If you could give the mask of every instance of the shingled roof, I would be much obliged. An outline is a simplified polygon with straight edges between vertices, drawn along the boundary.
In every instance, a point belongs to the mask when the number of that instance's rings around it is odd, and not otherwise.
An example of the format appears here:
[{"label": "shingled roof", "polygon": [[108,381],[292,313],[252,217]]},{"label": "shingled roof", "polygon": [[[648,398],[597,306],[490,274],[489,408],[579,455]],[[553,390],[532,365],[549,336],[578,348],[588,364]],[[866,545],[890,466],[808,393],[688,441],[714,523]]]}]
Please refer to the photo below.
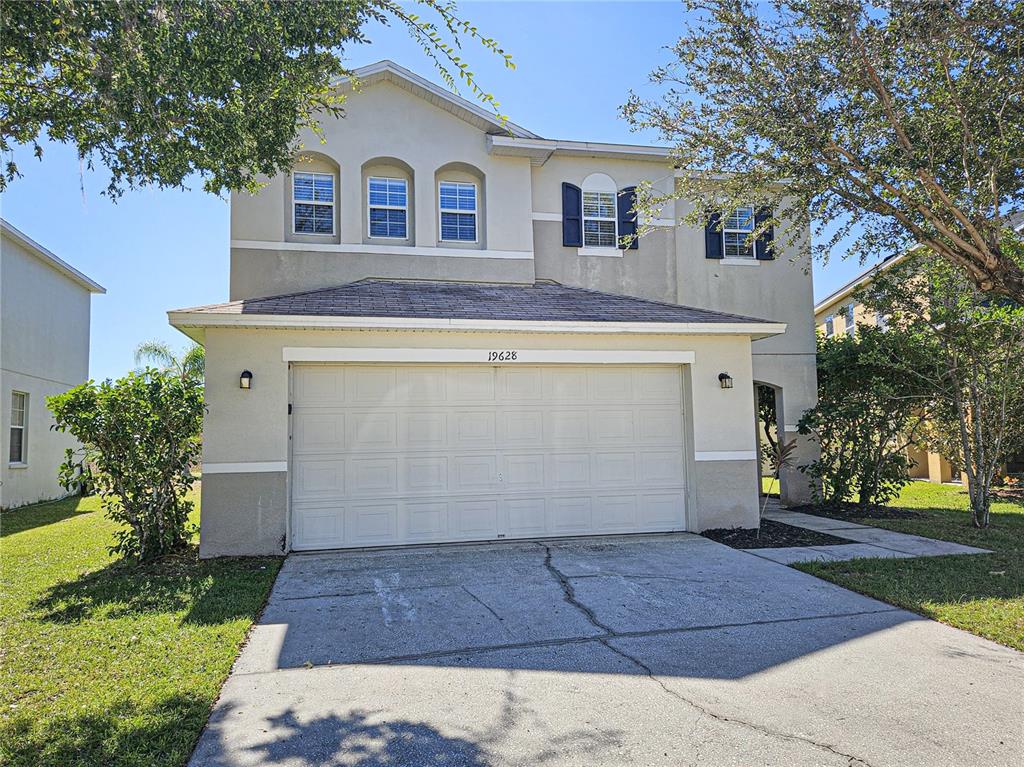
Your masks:
[{"label": "shingled roof", "polygon": [[570,322],[725,323],[769,323],[765,320],[543,282],[530,285],[365,279],[346,285],[283,295],[243,300],[179,310],[194,315],[235,315],[405,318]]}]

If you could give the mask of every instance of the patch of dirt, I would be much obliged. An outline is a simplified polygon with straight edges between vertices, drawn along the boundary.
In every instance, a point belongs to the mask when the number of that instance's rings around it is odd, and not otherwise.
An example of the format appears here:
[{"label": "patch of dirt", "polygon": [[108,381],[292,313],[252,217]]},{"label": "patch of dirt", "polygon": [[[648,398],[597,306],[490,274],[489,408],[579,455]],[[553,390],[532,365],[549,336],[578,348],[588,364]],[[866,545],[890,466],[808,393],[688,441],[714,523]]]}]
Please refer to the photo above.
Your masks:
[{"label": "patch of dirt", "polygon": [[783,547],[802,547],[849,544],[851,541],[820,532],[796,527],[771,520],[762,520],[760,536],[757,529],[735,528],[721,528],[705,530],[700,535],[737,549],[749,549]]},{"label": "patch of dirt", "polygon": [[906,519],[923,518],[927,515],[917,511],[902,508],[883,506],[875,506],[863,507],[856,504],[849,503],[833,507],[828,507],[808,505],[786,509],[790,511],[799,512],[822,517],[847,521],[859,519]]}]

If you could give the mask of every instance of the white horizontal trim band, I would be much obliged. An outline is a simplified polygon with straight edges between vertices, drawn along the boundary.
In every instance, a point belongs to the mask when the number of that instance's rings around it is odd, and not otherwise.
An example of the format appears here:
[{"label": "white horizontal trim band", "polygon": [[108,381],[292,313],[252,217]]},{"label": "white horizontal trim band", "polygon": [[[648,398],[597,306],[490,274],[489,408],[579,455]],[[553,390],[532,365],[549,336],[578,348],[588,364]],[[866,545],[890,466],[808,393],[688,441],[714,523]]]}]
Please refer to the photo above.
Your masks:
[{"label": "white horizontal trim band", "polygon": [[783,333],[786,329],[786,323],[757,322],[677,323],[655,322],[589,322],[567,321],[452,319],[436,318],[366,317],[240,314],[191,311],[172,311],[167,313],[170,324],[176,327],[214,327],[303,329],[384,329],[515,332],[526,333],[641,334],[697,335],[743,335],[759,338]]},{"label": "white horizontal trim band", "polygon": [[624,254],[623,250],[617,248],[577,247],[577,256],[589,256],[606,257],[621,258]]},{"label": "white horizontal trim band", "polygon": [[378,245],[341,243],[334,244],[239,240],[232,240],[230,244],[232,248],[263,250],[321,252],[343,254],[364,254],[410,256],[418,257],[426,256],[497,259],[530,260],[534,258],[533,251],[489,250],[466,248],[453,248],[426,246]]},{"label": "white horizontal trim band", "polygon": [[750,460],[757,460],[756,451],[699,451],[695,453],[695,461],[727,461]]},{"label": "white horizontal trim band", "polygon": [[393,362],[446,364],[451,363],[485,364],[496,365],[541,364],[694,364],[696,354],[692,351],[596,350],[541,350],[515,349],[516,359],[490,359],[492,354],[507,354],[514,350],[488,349],[369,348],[298,347],[283,347],[282,354],[284,362],[337,362],[360,363]]},{"label": "white horizontal trim band", "polygon": [[240,473],[286,472],[288,467],[287,461],[266,461],[262,462],[242,462],[202,463],[202,473],[207,474]]},{"label": "white horizontal trim band", "polygon": [[534,211],[531,218],[535,221],[542,221],[559,222],[563,219],[561,213],[541,212]]}]

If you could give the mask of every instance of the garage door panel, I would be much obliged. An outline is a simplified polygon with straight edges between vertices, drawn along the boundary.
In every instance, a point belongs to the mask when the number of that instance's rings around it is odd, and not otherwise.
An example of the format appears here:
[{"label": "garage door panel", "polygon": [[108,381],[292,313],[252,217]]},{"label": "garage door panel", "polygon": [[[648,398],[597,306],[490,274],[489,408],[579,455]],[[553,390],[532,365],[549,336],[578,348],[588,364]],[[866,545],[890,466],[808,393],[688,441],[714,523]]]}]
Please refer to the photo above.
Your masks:
[{"label": "garage door panel", "polygon": [[549,517],[549,532],[554,535],[581,535],[593,531],[591,508],[592,499],[588,496],[577,496],[575,497],[553,497],[548,501]]},{"label": "garage door panel", "polygon": [[292,465],[291,470],[292,545],[297,549],[307,549],[673,530],[684,529],[684,459],[680,368],[553,366],[436,366],[310,365],[293,369]]},{"label": "garage door panel", "polygon": [[394,412],[369,412],[353,411],[347,415],[346,443],[344,448],[356,452],[363,451],[383,450],[392,451],[398,448],[398,414]]},{"label": "garage door panel", "polygon": [[597,531],[605,533],[624,532],[630,532],[637,529],[637,498],[633,493],[626,495],[616,495],[600,496],[594,499],[594,524]]},{"label": "garage door panel", "polygon": [[397,495],[399,491],[399,459],[395,457],[380,457],[378,458],[350,458],[347,462],[347,480],[348,494],[352,497],[386,495]]},{"label": "garage door panel", "polygon": [[432,502],[410,502],[406,504],[407,538],[408,542],[436,542],[446,540],[448,536],[448,503],[443,501]]},{"label": "garage door panel", "polygon": [[403,491],[410,495],[430,495],[447,493],[449,489],[448,475],[449,471],[449,459],[444,456],[417,456],[404,459],[403,464]]},{"label": "garage door panel", "polygon": [[323,413],[297,410],[293,418],[293,452],[297,453],[338,452],[346,449],[345,438],[345,416],[340,413]]},{"label": "garage door panel", "polygon": [[504,502],[508,533],[508,537],[515,538],[542,536],[548,533],[547,524],[547,501],[544,496],[534,497],[509,499]]},{"label": "garage door panel", "polygon": [[310,500],[319,498],[342,499],[345,491],[345,460],[338,458],[326,458],[322,459],[310,459],[297,462],[293,476],[293,497],[297,500]]},{"label": "garage door panel", "polygon": [[589,413],[585,410],[555,410],[550,412],[544,424],[544,436],[543,445],[548,448],[587,445],[591,444]]}]

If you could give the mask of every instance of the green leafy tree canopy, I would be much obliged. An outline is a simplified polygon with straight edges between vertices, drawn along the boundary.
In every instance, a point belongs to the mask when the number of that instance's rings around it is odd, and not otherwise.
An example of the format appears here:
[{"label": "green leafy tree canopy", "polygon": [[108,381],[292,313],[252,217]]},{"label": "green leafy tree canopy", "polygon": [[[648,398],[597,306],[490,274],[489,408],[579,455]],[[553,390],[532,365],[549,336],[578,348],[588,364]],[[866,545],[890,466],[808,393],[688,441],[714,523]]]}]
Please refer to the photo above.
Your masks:
[{"label": "green leafy tree canopy", "polygon": [[[443,79],[453,89],[460,80],[478,99],[498,112],[499,103],[482,89],[460,53],[460,38],[473,39],[513,67],[511,59],[496,42],[459,17],[455,3],[444,0],[416,0],[436,21],[407,10],[398,0],[292,0],[284,3],[273,0],[50,0],[46,2],[4,2],[2,56],[0,60],[0,151],[9,156],[14,145],[31,145],[41,157],[43,132],[53,141],[73,143],[89,168],[96,158],[111,171],[107,194],[114,197],[135,186],[183,187],[190,174],[201,175],[205,190],[218,194],[231,189],[256,189],[260,174],[271,176],[290,167],[300,129],[308,128],[319,134],[319,118],[343,115],[343,97],[335,86],[339,78],[351,75],[340,58],[348,45],[367,41],[362,30],[370,22],[402,24],[436,64]],[[0,171],[0,190],[23,172],[12,160]]]},{"label": "green leafy tree canopy", "polygon": [[823,257],[853,237],[855,253],[862,258],[900,252],[914,244],[924,245],[967,275],[980,288],[1024,301],[1024,269],[1003,251],[1007,217],[1024,207],[1024,4],[1013,0],[945,0],[941,2],[862,0],[687,0],[695,20],[673,47],[674,61],[651,75],[664,94],[651,100],[632,95],[623,112],[636,128],[653,128],[674,145],[673,159],[682,172],[673,195],[658,197],[649,187],[640,191],[641,208],[656,209],[668,199],[680,198],[696,202],[688,222],[702,225],[711,213],[755,202],[773,211],[753,236],[772,226],[781,245],[802,245],[809,228]]}]

